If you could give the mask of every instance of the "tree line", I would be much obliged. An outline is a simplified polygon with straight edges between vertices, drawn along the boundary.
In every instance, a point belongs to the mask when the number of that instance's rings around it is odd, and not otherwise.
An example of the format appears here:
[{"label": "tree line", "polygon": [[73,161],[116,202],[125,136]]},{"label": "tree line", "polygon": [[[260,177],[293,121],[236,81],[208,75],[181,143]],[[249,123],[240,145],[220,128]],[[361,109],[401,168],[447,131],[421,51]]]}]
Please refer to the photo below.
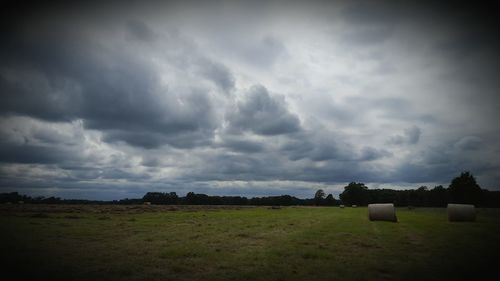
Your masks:
[{"label": "tree line", "polygon": [[490,191],[480,188],[476,181],[474,176],[469,172],[462,172],[461,175],[453,179],[448,188],[438,185],[431,189],[425,186],[422,186],[416,189],[406,190],[378,189],[369,189],[362,183],[351,182],[345,187],[343,192],[339,196],[341,201],[347,205],[355,204],[358,205],[366,205],[372,203],[393,203],[397,206],[436,207],[444,207],[449,203],[457,203],[472,204],[482,207],[500,207],[500,191]]},{"label": "tree line", "polygon": [[0,203],[21,203],[70,204],[141,204],[146,203],[162,205],[175,205],[179,204],[192,205],[242,205],[265,206],[290,206],[294,205],[311,206],[337,206],[343,204],[348,206],[353,205],[363,206],[372,203],[393,203],[397,206],[432,207],[444,207],[449,203],[462,203],[473,204],[480,207],[500,207],[500,191],[490,191],[480,188],[472,174],[468,172],[464,172],[459,176],[453,179],[448,188],[438,185],[431,189],[425,186],[414,189],[405,190],[383,189],[370,189],[363,183],[352,182],[347,185],[337,199],[331,194],[326,195],[322,189],[317,190],[313,198],[302,199],[288,195],[257,197],[250,198],[239,196],[213,196],[189,192],[183,197],[179,196],[174,192],[147,192],[142,198],[134,199],[125,198],[120,200],[106,201],[93,200],[63,199],[56,197],[32,197],[14,192],[0,194]]},{"label": "tree line", "polygon": [[313,198],[309,199],[302,199],[288,195],[257,197],[250,198],[238,196],[211,196],[204,194],[197,194],[193,192],[189,192],[185,197],[180,197],[174,192],[163,193],[161,192],[147,192],[142,199],[145,202],[149,202],[152,204],[176,204],[199,205],[244,205],[267,206],[277,205],[282,206],[303,205],[307,205],[311,206],[316,205],[329,206],[333,206],[338,203],[330,193],[329,198],[334,199],[331,201],[325,198],[319,201]]}]

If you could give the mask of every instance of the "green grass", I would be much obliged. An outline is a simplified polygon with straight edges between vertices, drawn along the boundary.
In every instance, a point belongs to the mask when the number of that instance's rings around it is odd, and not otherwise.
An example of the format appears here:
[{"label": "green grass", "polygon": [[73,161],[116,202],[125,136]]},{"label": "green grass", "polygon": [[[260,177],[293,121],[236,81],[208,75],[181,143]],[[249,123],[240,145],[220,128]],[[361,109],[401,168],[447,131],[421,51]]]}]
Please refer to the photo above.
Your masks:
[{"label": "green grass", "polygon": [[34,279],[69,280],[453,280],[466,280],[477,279],[479,273],[494,272],[500,252],[500,210],[480,209],[477,223],[448,223],[445,209],[397,209],[398,223],[368,221],[366,208],[314,208],[290,207],[277,210],[258,208],[203,210],[205,209],[170,211],[163,209],[155,212],[99,211],[99,207],[86,207],[74,212],[44,210],[44,215],[36,215],[25,208],[21,210],[0,211],[0,254],[3,271]]}]

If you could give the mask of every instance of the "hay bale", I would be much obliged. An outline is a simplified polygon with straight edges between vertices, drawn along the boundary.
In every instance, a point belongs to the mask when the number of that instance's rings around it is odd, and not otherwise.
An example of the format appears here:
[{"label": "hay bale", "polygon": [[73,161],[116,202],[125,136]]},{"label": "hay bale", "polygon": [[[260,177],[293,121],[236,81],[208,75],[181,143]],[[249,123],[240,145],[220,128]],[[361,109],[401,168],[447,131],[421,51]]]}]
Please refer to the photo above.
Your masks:
[{"label": "hay bale", "polygon": [[447,207],[448,219],[450,222],[467,221],[475,221],[476,217],[475,205],[463,204],[448,204]]},{"label": "hay bale", "polygon": [[356,205],[352,205],[352,208],[356,208],[358,206]]},{"label": "hay bale", "polygon": [[338,206],[341,208],[342,208],[346,207],[343,205]]},{"label": "hay bale", "polygon": [[379,220],[382,221],[386,221],[397,222],[396,212],[395,209],[394,204],[390,203],[386,203],[388,204],[369,204],[368,207],[368,212],[370,221],[375,221]]},{"label": "hay bale", "polygon": [[143,202],[144,205],[151,205],[151,202]]}]

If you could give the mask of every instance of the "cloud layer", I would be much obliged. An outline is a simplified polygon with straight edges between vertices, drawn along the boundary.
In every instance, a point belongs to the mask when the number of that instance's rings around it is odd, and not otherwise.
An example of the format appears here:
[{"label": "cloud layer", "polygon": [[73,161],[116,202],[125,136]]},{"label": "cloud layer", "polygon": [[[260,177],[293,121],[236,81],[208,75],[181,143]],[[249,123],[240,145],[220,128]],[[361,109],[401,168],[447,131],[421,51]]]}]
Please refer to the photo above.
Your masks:
[{"label": "cloud layer", "polygon": [[500,133],[496,126],[499,82],[494,75],[499,72],[497,32],[490,14],[472,6],[449,7],[409,1],[394,5],[387,1],[374,5],[368,1],[293,3],[270,3],[232,2],[200,5],[181,2],[123,7],[116,4],[82,6],[80,10],[65,6],[28,6],[37,16],[23,16],[19,7],[6,5],[11,17],[3,17],[0,51],[0,190],[74,197],[111,199],[139,196],[148,191],[204,192],[210,194],[253,195],[286,194],[310,198],[319,187],[337,195],[348,181],[363,181],[374,187],[417,187],[421,185],[446,184],[463,170],[471,170],[484,188],[500,189]]}]

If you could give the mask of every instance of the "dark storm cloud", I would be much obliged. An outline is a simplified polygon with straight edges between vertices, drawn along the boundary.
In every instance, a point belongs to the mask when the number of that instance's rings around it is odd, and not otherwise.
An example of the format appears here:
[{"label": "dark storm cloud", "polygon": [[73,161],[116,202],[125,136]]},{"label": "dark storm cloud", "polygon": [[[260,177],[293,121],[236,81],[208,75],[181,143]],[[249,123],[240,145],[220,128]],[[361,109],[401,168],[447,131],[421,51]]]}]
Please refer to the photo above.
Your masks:
[{"label": "dark storm cloud", "polygon": [[238,131],[243,131],[248,130],[261,135],[277,135],[298,132],[300,129],[300,122],[298,117],[289,111],[284,99],[277,97],[270,96],[266,88],[260,85],[256,85],[250,89],[242,100],[238,102],[236,108],[226,116],[231,130]]},{"label": "dark storm cloud", "polygon": [[440,145],[430,146],[417,150],[410,154],[406,161],[398,165],[396,170],[391,173],[386,180],[391,179],[394,181],[402,181],[411,183],[424,182],[440,182],[444,183],[457,176],[458,171],[471,171],[489,185],[491,184],[491,173],[499,167],[488,154],[480,151],[481,139],[477,137],[468,136],[460,139],[456,142],[451,141],[442,143]]},{"label": "dark storm cloud", "polygon": [[199,181],[214,181],[212,180],[231,181],[238,180],[249,181],[253,180],[257,181],[286,178],[287,170],[283,168],[279,160],[272,155],[262,155],[264,154],[255,155],[252,153],[240,153],[236,154],[223,152],[203,159],[211,165],[204,165],[199,172],[193,175],[189,175],[185,180],[195,179]]},{"label": "dark storm cloud", "polygon": [[10,179],[3,176],[0,180],[0,185],[7,191],[11,190],[26,194],[40,195],[49,197],[54,196],[65,198],[85,199],[108,200],[114,200],[121,199],[126,197],[131,198],[140,198],[147,192],[153,190],[173,190],[174,185],[165,183],[149,183],[145,184],[138,181],[134,182],[109,183],[102,181],[97,184],[86,181],[80,181],[70,178],[62,180],[51,178],[28,179],[24,178],[20,178]]},{"label": "dark storm cloud", "polygon": [[337,143],[336,140],[326,136],[303,134],[286,142],[281,148],[281,150],[290,160],[295,161],[306,158],[315,161],[322,161],[335,159],[342,160],[352,159],[354,156],[352,152],[348,150],[340,148]]},{"label": "dark storm cloud", "polygon": [[375,172],[367,169],[359,161],[345,161],[325,160],[322,165],[318,166],[313,164],[314,162],[307,159],[295,162],[284,162],[279,155],[271,152],[269,153],[256,155],[252,154],[227,154],[222,153],[206,159],[212,165],[207,165],[203,167],[202,171],[194,175],[190,175],[189,179],[195,179],[199,181],[232,181],[236,180],[241,181],[258,181],[281,180],[312,182],[344,182],[351,181],[354,177],[369,181],[382,178]]},{"label": "dark storm cloud", "polygon": [[407,139],[409,144],[415,144],[419,141],[421,133],[421,129],[415,125],[411,127],[404,130],[404,133]]},{"label": "dark storm cloud", "polygon": [[329,183],[348,182],[353,181],[354,177],[356,181],[369,182],[378,182],[382,179],[382,175],[377,173],[377,171],[359,162],[353,161],[340,162],[330,161],[322,166],[317,166],[309,165],[298,171],[295,177],[298,180],[309,181],[316,182],[316,181]]},{"label": "dark storm cloud", "polygon": [[[281,150],[287,155],[289,159],[293,161],[300,160],[307,157],[310,153],[315,148],[312,142],[305,140],[301,141],[297,140],[293,140],[288,142],[281,147]],[[336,151],[337,150],[333,147],[328,150],[332,151]],[[333,155],[333,153],[329,154],[331,155],[327,155],[327,157]]]},{"label": "dark storm cloud", "polygon": [[304,132],[295,136],[283,144],[280,148],[280,152],[288,157],[291,161],[295,161],[304,159],[308,159],[315,162],[327,161],[342,162],[359,162],[372,161],[393,155],[389,151],[368,146],[362,148],[358,151],[349,144],[342,141],[343,137],[340,135],[325,131],[320,131],[317,127],[315,131]]},{"label": "dark storm cloud", "polygon": [[382,118],[393,121],[396,120],[402,120],[410,122],[435,123],[437,118],[432,114],[426,113],[423,111],[416,110],[413,102],[407,97],[374,97],[374,92],[365,89],[363,97],[346,97],[344,106],[333,104],[329,114],[347,123],[355,123],[360,121],[365,115],[356,112],[356,108],[363,108],[369,111],[375,112],[377,118]]},{"label": "dark storm cloud", "polygon": [[340,14],[343,20],[352,27],[343,32],[341,37],[345,44],[358,47],[364,47],[365,45],[378,44],[387,40],[392,34],[398,23],[404,19],[408,15],[407,11],[399,1],[390,2],[390,1],[350,1],[345,3]]},{"label": "dark storm cloud", "polygon": [[78,138],[83,136],[77,130],[63,134],[49,126],[44,127],[39,124],[31,122],[29,118],[9,118],[7,119],[0,119],[0,162],[9,163],[19,163],[30,164],[34,163],[43,164],[69,164],[87,160],[92,161],[91,157],[86,157],[82,154],[80,145],[82,141]]},{"label": "dark storm cloud", "polygon": [[346,44],[350,45],[354,45],[365,46],[369,44],[376,44],[381,43],[387,40],[392,34],[392,27],[386,26],[388,27],[372,26],[368,26],[366,27],[362,27],[352,31],[344,33],[342,37]]},{"label": "dark storm cloud", "polygon": [[82,57],[86,56],[85,51],[81,49],[79,37],[72,39],[62,35],[57,36],[46,31],[44,36],[36,32],[22,29],[20,30],[12,30],[4,34],[3,39],[4,44],[0,45],[0,58],[3,64],[0,70],[0,89],[2,93],[2,101],[0,108],[1,114],[10,113],[28,115],[49,120],[68,120],[73,118],[75,113],[79,110],[78,106],[80,98],[78,91],[79,86],[72,76],[79,69],[85,71],[86,64],[78,66],[72,63],[72,52],[81,52]]},{"label": "dark storm cloud", "polygon": [[440,39],[430,44],[430,47],[435,47],[441,58],[447,58],[459,62],[472,56],[487,52],[490,59],[498,63],[499,57],[496,51],[500,46],[500,31],[498,27],[500,22],[496,12],[500,7],[496,1],[415,1],[411,0],[397,1],[364,1],[349,1],[341,5],[341,18],[351,26],[344,33],[343,38],[352,46],[364,48],[366,44],[380,43],[395,35],[393,31],[397,31],[402,26],[413,27],[412,33],[421,30],[416,34],[423,42],[434,36]]},{"label": "dark storm cloud", "polygon": [[102,140],[111,143],[120,142],[124,142],[130,145],[150,149],[157,148],[165,144],[168,144],[173,147],[183,149],[193,148],[199,146],[205,146],[210,144],[212,139],[207,136],[211,136],[213,132],[209,130],[204,130],[200,129],[200,130],[169,134],[157,133],[153,131],[138,132],[131,130],[130,131],[124,130],[108,130]]},{"label": "dark storm cloud", "polygon": [[483,142],[481,138],[474,136],[465,136],[455,143],[454,146],[462,150],[479,150],[483,144]]},{"label": "dark storm cloud", "polygon": [[346,21],[352,24],[359,25],[372,25],[391,24],[401,19],[404,15],[404,6],[401,1],[379,1],[375,2],[371,1],[348,1],[342,9],[341,14]]},{"label": "dark storm cloud", "polygon": [[255,141],[247,140],[241,137],[232,136],[228,136],[224,138],[224,143],[223,141],[222,147],[225,147],[232,151],[238,152],[251,153],[255,153],[264,151],[265,147],[263,143]]},{"label": "dark storm cloud", "polygon": [[495,46],[495,39],[490,38],[491,34],[485,33],[484,31],[470,30],[466,30],[459,33],[453,35],[436,44],[436,48],[441,55],[448,57],[451,59],[463,59],[471,56],[479,52],[487,50]]},{"label": "dark storm cloud", "polygon": [[147,41],[151,42],[155,40],[157,36],[156,36],[154,32],[148,25],[141,21],[135,20],[131,20],[127,22],[127,25],[128,31],[131,36],[131,38],[139,40]]},{"label": "dark storm cloud", "polygon": [[[443,159],[439,159],[441,163],[436,163],[422,162],[418,163],[408,162],[400,164],[396,171],[387,178],[381,179],[385,181],[389,180],[412,183],[433,182],[449,183],[460,171],[472,171],[473,174],[480,178],[486,179],[485,184],[491,177],[487,174],[497,168],[487,163],[481,163],[473,160],[469,162],[465,162],[461,157],[456,155],[452,156],[443,155]],[[488,181],[488,186],[482,185],[483,188],[496,188],[490,185],[492,183]],[[446,158],[447,162],[442,161]]]},{"label": "dark storm cloud", "polygon": [[122,130],[116,130],[114,131],[108,131],[104,137],[103,136],[103,141],[112,143],[114,142],[118,142],[122,141],[130,145],[134,146],[143,147],[141,148],[151,149],[159,147],[167,142],[166,138],[161,134],[156,133],[152,132],[150,133],[130,132]]},{"label": "dark storm cloud", "polygon": [[404,130],[403,135],[396,135],[389,138],[388,143],[391,144],[397,145],[408,144],[412,145],[417,144],[420,138],[421,133],[422,133],[421,129],[418,126],[414,125],[413,126]]},{"label": "dark storm cloud", "polygon": [[55,164],[70,160],[72,156],[72,153],[66,149],[63,149],[55,147],[50,147],[38,145],[9,145],[4,143],[0,143],[0,161],[6,163],[28,163],[51,164]]},{"label": "dark storm cloud", "polygon": [[[85,136],[78,126],[71,128],[66,124],[59,124],[37,121],[26,117],[22,118],[9,118],[9,124],[2,123],[0,135],[5,136],[0,142],[0,183],[13,187],[23,187],[23,181],[33,180],[32,188],[38,186],[37,182],[47,182],[48,186],[61,185],[65,188],[81,181],[94,181],[104,179],[118,179],[130,181],[145,179],[149,177],[146,173],[136,174],[127,163],[129,159],[121,154],[103,148],[95,147],[96,143],[88,142],[89,135]],[[8,129],[15,129],[9,133]]]},{"label": "dark storm cloud", "polygon": [[371,147],[364,147],[361,151],[359,159],[359,161],[371,161],[383,158],[383,157],[387,157],[392,156],[392,153],[384,149],[378,149]]},{"label": "dark storm cloud", "polygon": [[229,69],[225,65],[206,59],[201,59],[200,64],[202,66],[200,71],[203,76],[212,81],[219,87],[226,92],[234,89],[235,85],[235,79]]},{"label": "dark storm cloud", "polygon": [[398,168],[396,172],[391,177],[394,181],[399,182],[417,183],[426,182],[448,182],[452,178],[456,176],[457,172],[457,167],[452,166],[448,165],[428,165],[412,163],[402,163]]},{"label": "dark storm cloud", "polygon": [[339,150],[333,142],[329,143],[313,143],[312,150],[308,151],[307,156],[309,158],[314,161],[323,161],[333,159],[342,158],[343,155],[341,154]]},{"label": "dark storm cloud", "polygon": [[[96,46],[90,38],[85,39],[64,30],[56,36],[45,30],[38,32],[30,31],[23,31],[7,38],[7,43],[2,50],[2,59],[6,59],[7,63],[0,71],[0,87],[2,94],[1,114],[21,114],[52,121],[66,121],[82,118],[87,128],[109,131],[109,135],[104,139],[115,140],[122,135],[129,144],[150,148],[166,144],[171,140],[173,145],[180,147],[179,141],[183,134],[192,135],[205,140],[210,139],[215,125],[211,102],[204,92],[193,88],[181,93],[173,93],[167,88],[161,88],[157,71],[145,62],[126,51],[108,50]],[[222,66],[212,63],[209,67],[216,70],[211,75],[225,88],[232,87],[231,81]],[[142,40],[149,33],[143,25],[140,35]],[[185,144],[188,148],[194,144]]]}]

